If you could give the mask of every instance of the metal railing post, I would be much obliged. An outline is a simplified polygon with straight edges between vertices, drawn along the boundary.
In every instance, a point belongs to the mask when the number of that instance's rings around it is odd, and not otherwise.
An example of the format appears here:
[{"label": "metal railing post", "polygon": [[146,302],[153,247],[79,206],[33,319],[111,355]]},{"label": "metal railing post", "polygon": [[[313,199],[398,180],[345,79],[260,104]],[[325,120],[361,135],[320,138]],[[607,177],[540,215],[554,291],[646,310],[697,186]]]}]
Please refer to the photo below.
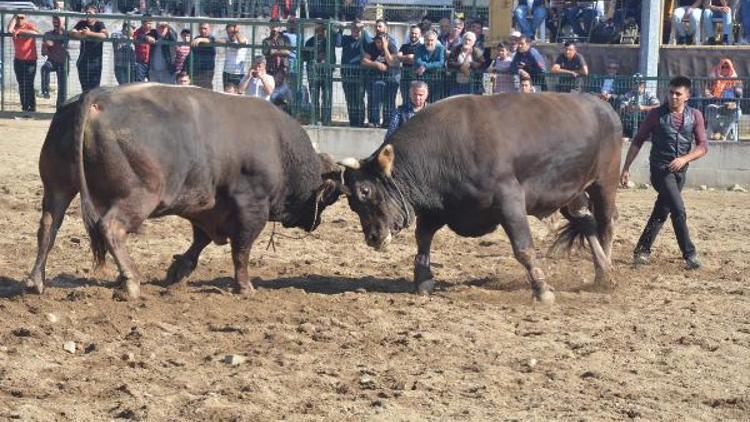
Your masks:
[{"label": "metal railing post", "polygon": [[[0,87],[0,111],[5,111],[5,95],[6,85],[5,74],[5,60],[3,60],[5,56],[5,36],[0,36],[0,80],[2,83],[2,87]],[[0,27],[0,33],[4,33],[5,17],[5,13],[0,13],[0,24],[3,27]]]}]

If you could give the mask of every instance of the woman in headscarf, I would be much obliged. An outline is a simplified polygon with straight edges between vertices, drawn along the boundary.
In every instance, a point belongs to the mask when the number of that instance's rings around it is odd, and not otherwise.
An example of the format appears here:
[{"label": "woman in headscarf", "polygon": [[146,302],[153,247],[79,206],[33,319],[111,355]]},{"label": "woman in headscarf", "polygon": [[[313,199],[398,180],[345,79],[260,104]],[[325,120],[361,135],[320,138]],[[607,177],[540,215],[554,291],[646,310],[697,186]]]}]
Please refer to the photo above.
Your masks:
[{"label": "woman in headscarf", "polygon": [[731,59],[727,58],[722,58],[718,66],[714,67],[711,71],[709,76],[710,80],[705,93],[706,97],[713,98],[742,98],[742,82],[736,78],[738,77]]}]

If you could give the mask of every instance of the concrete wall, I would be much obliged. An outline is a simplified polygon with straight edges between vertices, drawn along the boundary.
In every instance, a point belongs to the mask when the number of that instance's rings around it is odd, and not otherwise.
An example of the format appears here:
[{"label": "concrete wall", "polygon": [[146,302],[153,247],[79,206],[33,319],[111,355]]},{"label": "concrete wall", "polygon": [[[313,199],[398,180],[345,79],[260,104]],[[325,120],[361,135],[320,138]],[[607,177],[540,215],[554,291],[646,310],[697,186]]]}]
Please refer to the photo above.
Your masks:
[{"label": "concrete wall", "polygon": [[[750,142],[710,142],[708,155],[691,164],[687,184],[693,187],[704,185],[711,187],[724,188],[737,184],[744,186],[750,186]],[[323,127],[307,126],[306,128],[313,142],[318,150],[329,153],[338,158],[350,157],[363,158],[370,155],[382,142],[386,130],[374,129]],[[649,183],[648,166],[648,156],[651,144],[647,142],[642,149],[631,169],[632,178],[637,183]],[[630,143],[624,143],[623,148],[623,161]]]}]

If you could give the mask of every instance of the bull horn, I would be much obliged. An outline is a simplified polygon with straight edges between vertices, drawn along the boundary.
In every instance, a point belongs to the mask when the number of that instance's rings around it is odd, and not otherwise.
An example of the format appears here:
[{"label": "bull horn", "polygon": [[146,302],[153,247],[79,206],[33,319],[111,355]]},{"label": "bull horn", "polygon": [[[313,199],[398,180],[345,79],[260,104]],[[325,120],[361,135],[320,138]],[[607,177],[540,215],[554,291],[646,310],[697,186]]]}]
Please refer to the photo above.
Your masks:
[{"label": "bull horn", "polygon": [[339,164],[347,168],[354,169],[352,170],[357,170],[361,168],[360,161],[357,159],[352,157],[348,157],[339,161]]}]

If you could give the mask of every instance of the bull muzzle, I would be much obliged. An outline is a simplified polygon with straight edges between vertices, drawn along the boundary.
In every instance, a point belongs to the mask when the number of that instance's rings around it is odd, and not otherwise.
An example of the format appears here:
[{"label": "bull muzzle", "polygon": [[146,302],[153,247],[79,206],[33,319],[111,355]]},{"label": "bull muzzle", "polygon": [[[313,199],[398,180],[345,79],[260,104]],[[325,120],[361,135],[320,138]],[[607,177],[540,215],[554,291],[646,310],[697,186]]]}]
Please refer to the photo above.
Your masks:
[{"label": "bull muzzle", "polygon": [[393,237],[389,230],[385,236],[381,236],[374,232],[367,235],[366,239],[366,243],[371,247],[378,251],[382,251],[386,250],[388,246],[391,242]]}]

